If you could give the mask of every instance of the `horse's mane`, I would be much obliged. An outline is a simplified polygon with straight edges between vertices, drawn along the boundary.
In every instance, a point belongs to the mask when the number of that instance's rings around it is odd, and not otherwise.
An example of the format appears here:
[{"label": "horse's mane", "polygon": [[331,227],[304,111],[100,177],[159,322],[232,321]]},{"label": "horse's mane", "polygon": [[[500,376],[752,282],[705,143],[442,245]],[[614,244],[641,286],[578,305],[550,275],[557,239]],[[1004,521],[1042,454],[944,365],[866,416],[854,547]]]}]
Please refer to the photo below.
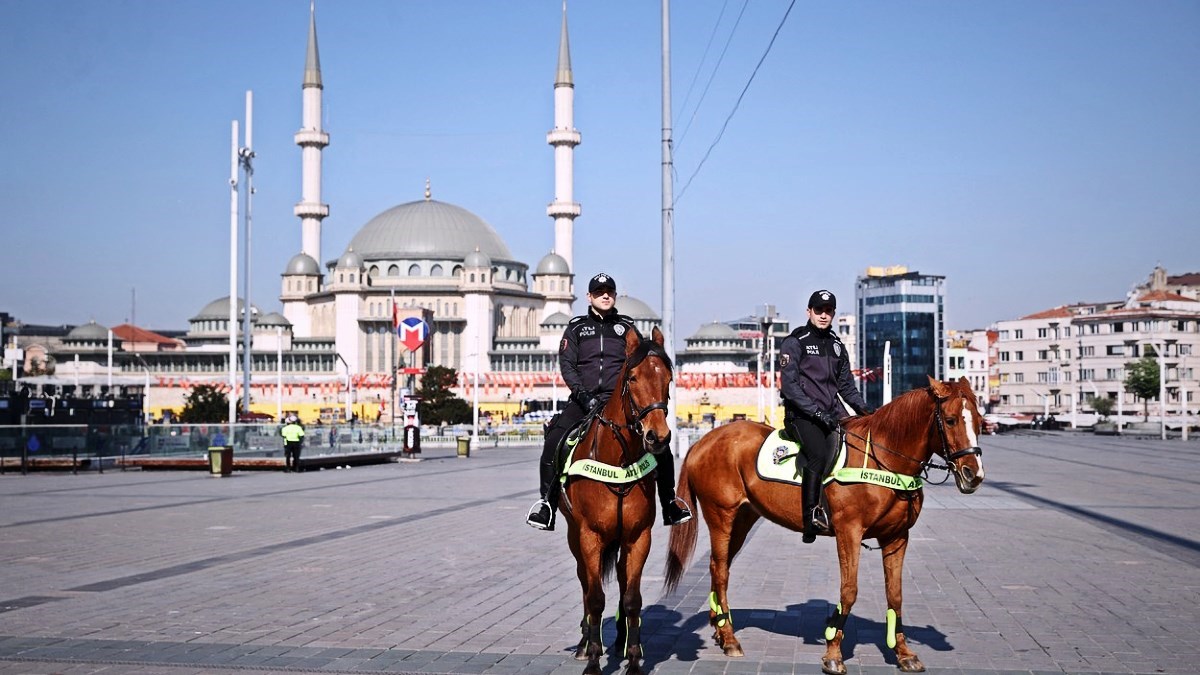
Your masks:
[{"label": "horse's mane", "polygon": [[874,425],[890,428],[903,428],[912,424],[919,416],[931,414],[931,409],[932,400],[929,395],[927,388],[917,388],[904,393],[888,404],[880,407],[869,418]]}]

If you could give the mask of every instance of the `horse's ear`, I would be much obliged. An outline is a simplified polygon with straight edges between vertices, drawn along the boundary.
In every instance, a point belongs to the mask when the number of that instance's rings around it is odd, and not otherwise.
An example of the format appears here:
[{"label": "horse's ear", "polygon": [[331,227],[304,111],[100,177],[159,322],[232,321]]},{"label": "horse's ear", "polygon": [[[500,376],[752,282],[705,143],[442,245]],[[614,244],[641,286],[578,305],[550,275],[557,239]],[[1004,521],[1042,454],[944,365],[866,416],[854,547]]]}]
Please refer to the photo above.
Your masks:
[{"label": "horse's ear", "polygon": [[931,376],[927,376],[930,387],[934,394],[939,397],[944,397],[949,396],[950,386],[945,383],[935,379]]},{"label": "horse's ear", "polygon": [[664,344],[664,336],[662,332],[658,326],[654,326],[652,332],[651,336],[654,342],[658,343],[660,346]]},{"label": "horse's ear", "polygon": [[641,341],[639,336],[636,330],[627,330],[625,334],[625,354],[626,358],[630,357],[638,347]]}]

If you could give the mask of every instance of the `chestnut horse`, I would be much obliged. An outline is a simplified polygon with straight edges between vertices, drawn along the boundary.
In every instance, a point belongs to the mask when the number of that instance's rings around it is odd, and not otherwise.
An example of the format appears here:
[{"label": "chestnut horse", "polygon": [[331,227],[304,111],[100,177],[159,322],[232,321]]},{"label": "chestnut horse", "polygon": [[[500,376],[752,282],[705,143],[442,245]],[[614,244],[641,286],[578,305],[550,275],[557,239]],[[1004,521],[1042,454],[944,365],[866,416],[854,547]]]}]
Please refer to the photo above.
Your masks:
[{"label": "chestnut horse", "polygon": [[632,329],[625,334],[626,359],[615,390],[590,427],[575,446],[567,466],[583,467],[586,471],[569,470],[560,507],[568,523],[568,542],[577,562],[577,573],[582,586],[585,615],[581,625],[583,635],[575,653],[576,660],[589,660],[584,672],[588,675],[600,674],[599,658],[602,653],[601,622],[605,604],[602,582],[616,568],[620,594],[617,627],[616,654],[624,653],[629,661],[626,672],[632,675],[641,673],[642,648],[640,644],[641,576],[651,543],[651,531],[656,513],[653,454],[670,452],[671,434],[667,419],[667,405],[673,365],[663,346],[663,333],[655,326],[650,340],[644,340]]},{"label": "chestnut horse", "polygon": [[[737,555],[755,521],[764,517],[791,530],[803,531],[800,486],[762,479],[756,472],[756,455],[772,428],[755,422],[734,422],[706,434],[689,452],[680,472],[678,494],[694,507],[698,501],[709,530],[711,545],[710,569],[711,587],[709,619],[716,630],[714,638],[728,656],[743,656],[742,647],[734,635],[727,592],[730,561]],[[914,478],[928,469],[935,454],[943,458],[961,493],[973,493],[985,478],[978,439],[982,417],[967,379],[945,383],[929,377],[929,387],[905,393],[870,415],[843,420],[847,467],[863,467]],[[894,652],[902,672],[923,672],[924,666],[905,641],[902,625],[902,569],[910,532],[920,513],[924,495],[917,482],[907,491],[870,483],[844,483],[832,481],[824,489],[836,541],[841,574],[840,602],[825,631],[827,646],[822,662],[822,672],[838,675],[846,672],[841,650],[844,623],[856,600],[860,549],[864,538],[876,538],[882,550],[887,606],[887,642]],[[669,591],[676,587],[695,548],[697,529],[696,520],[672,529],[665,584]]]}]

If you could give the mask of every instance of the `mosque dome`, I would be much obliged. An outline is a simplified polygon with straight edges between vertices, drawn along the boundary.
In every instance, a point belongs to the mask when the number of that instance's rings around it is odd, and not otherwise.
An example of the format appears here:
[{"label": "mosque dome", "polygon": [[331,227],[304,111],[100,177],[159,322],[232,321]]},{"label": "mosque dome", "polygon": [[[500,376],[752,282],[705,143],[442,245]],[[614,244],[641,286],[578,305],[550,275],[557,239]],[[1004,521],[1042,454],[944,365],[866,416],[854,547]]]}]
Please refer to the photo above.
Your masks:
[{"label": "mosque dome", "polygon": [[536,268],[535,274],[539,275],[548,274],[565,275],[570,274],[569,266],[564,257],[552,252],[542,258]]},{"label": "mosque dome", "polygon": [[102,340],[107,340],[108,336],[108,329],[92,320],[86,324],[78,326],[71,330],[65,337],[67,340],[91,341]]},{"label": "mosque dome", "polygon": [[734,329],[725,324],[715,321],[701,327],[696,333],[691,336],[688,340],[711,340],[720,341],[739,340],[740,336]]},{"label": "mosque dome", "polygon": [[513,260],[512,255],[507,246],[493,227],[476,215],[458,206],[430,199],[425,199],[398,205],[382,212],[366,223],[349,242],[349,249],[356,251],[366,260],[420,257],[464,257],[477,249],[492,259]]},{"label": "mosque dome", "polygon": [[641,320],[655,322],[662,320],[650,307],[643,302],[631,296],[626,295],[622,295],[617,298],[615,305],[619,312],[635,320]]},{"label": "mosque dome", "polygon": [[479,250],[474,250],[466,255],[463,263],[465,268],[491,268],[491,260],[488,255]]},{"label": "mosque dome", "polygon": [[[207,305],[195,316],[188,320],[191,322],[214,319],[229,320],[229,296],[225,296],[211,302]],[[237,315],[240,319],[242,313],[244,304],[240,297],[237,301]],[[250,310],[252,317],[258,315],[258,309],[251,304]],[[308,260],[313,260],[310,256]]]},{"label": "mosque dome", "polygon": [[292,324],[288,319],[278,312],[271,312],[257,319],[256,325],[259,327],[279,327],[290,328]]},{"label": "mosque dome", "polygon": [[361,269],[363,265],[363,258],[354,249],[352,245],[337,261],[336,266],[340,268],[344,268]]},{"label": "mosque dome", "polygon": [[288,263],[284,275],[320,275],[320,270],[319,265],[315,259],[305,253],[299,253],[292,257]]},{"label": "mosque dome", "polygon": [[543,326],[566,326],[572,318],[561,312],[555,312],[546,318],[541,324]]}]

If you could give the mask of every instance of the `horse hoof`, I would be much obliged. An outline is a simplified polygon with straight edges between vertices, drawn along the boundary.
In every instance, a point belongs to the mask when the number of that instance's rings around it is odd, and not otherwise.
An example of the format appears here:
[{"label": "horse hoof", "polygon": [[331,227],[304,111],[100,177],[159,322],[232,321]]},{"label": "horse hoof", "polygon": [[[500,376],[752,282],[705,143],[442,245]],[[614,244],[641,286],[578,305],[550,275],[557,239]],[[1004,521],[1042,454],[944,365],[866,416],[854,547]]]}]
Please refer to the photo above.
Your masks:
[{"label": "horse hoof", "polygon": [[822,672],[828,675],[845,675],[847,671],[842,660],[840,659],[822,659]]},{"label": "horse hoof", "polygon": [[924,672],[926,669],[922,662],[915,656],[911,657],[898,660],[899,670],[903,672]]},{"label": "horse hoof", "polygon": [[640,667],[640,664],[634,664],[630,663],[627,667],[625,671],[624,670],[625,675],[644,675],[645,671]]},{"label": "horse hoof", "polygon": [[574,659],[578,661],[583,661],[589,658],[587,654],[586,645],[580,645],[577,649],[574,654]]},{"label": "horse hoof", "polygon": [[743,649],[736,643],[731,644],[723,647],[724,653],[727,657],[736,658],[740,658],[745,656]]}]

